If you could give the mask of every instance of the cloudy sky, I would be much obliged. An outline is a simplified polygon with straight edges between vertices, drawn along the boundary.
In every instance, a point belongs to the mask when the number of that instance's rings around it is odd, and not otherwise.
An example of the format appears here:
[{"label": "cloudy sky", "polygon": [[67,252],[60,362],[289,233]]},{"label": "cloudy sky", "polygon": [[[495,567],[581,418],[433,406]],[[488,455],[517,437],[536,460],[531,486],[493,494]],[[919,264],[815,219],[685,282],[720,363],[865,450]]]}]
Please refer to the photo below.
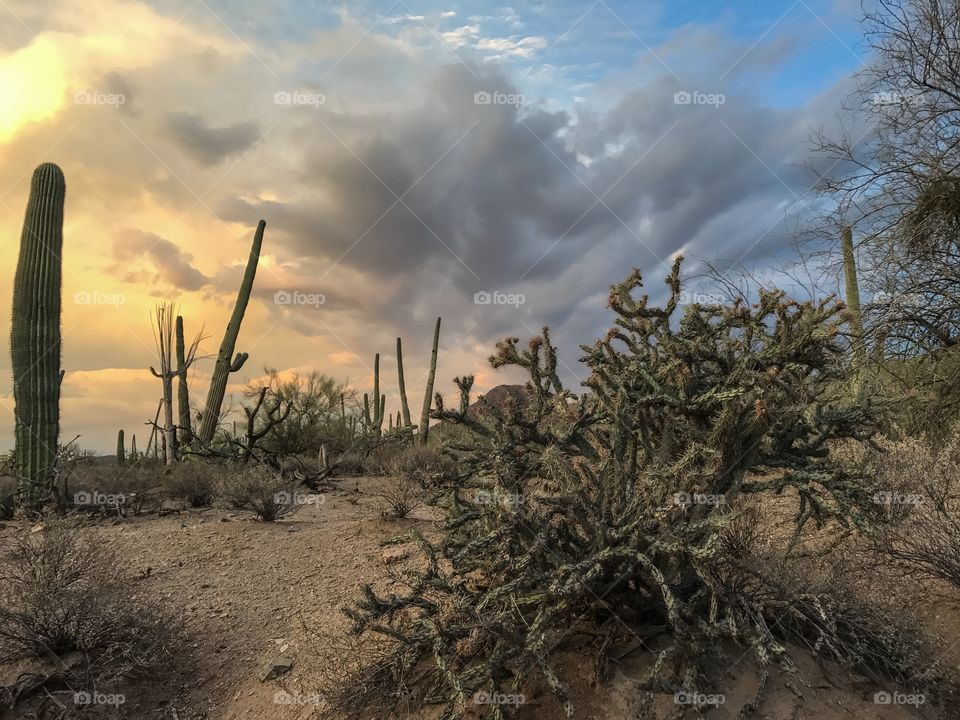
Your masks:
[{"label": "cloudy sky", "polygon": [[[8,307],[30,174],[40,161],[58,162],[67,177],[64,271],[62,435],[92,449],[110,449],[119,427],[144,437],[161,389],[146,367],[156,360],[148,313],[159,300],[179,303],[189,334],[206,325],[205,354],[216,354],[258,218],[268,223],[255,290],[237,346],[251,357],[232,385],[234,391],[272,365],[286,372],[319,369],[365,391],[372,382],[373,354],[380,351],[390,409],[396,410],[394,338],[403,336],[410,403],[419,408],[434,318],[443,316],[438,388],[449,393],[454,375],[475,372],[480,391],[510,379],[484,363],[498,337],[529,336],[548,323],[562,349],[564,381],[574,387],[582,377],[577,346],[602,334],[610,319],[604,305],[608,286],[638,265],[658,293],[671,258],[682,251],[692,274],[707,259],[762,273],[789,256],[789,219],[812,202],[805,162],[813,129],[834,127],[853,74],[868,59],[859,34],[857,0],[732,0],[559,0],[549,3],[269,0],[1,0],[0,5],[0,231],[8,241],[0,244],[0,304]],[[9,351],[3,346],[0,436],[12,439]],[[194,401],[205,395],[213,360],[198,363],[191,380]]]}]

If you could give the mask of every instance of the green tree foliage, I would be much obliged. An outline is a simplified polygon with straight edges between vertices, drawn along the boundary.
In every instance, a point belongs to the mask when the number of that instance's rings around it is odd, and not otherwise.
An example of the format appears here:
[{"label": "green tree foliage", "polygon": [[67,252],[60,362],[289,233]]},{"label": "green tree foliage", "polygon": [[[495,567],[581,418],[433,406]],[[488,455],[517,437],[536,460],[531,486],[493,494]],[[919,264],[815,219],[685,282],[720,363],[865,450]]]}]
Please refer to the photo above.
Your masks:
[{"label": "green tree foliage", "polygon": [[[266,403],[271,405],[278,403],[285,412],[288,405],[290,410],[285,419],[271,428],[260,444],[266,451],[279,455],[317,454],[324,443],[338,450],[349,445],[350,439],[345,436],[348,430],[341,413],[341,396],[347,392],[345,385],[318,371],[311,371],[308,375],[293,374],[282,378],[275,368],[265,368],[266,379],[248,385],[245,393],[248,398],[257,398],[262,388],[267,387]],[[258,423],[267,422],[265,414],[263,418],[258,418]]]}]

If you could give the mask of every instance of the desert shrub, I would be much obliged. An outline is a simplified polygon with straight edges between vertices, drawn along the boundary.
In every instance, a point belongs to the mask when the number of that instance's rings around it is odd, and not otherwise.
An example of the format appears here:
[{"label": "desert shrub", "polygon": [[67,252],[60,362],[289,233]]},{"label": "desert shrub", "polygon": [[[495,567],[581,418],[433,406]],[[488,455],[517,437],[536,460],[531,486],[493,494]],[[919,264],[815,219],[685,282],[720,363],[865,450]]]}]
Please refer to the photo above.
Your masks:
[{"label": "desert shrub", "polygon": [[955,426],[942,444],[923,437],[910,437],[897,441],[885,441],[883,454],[871,457],[869,461],[876,469],[880,487],[876,499],[885,510],[886,520],[872,536],[873,545],[880,555],[906,574],[917,577],[943,580],[960,589],[960,454],[960,426]]},{"label": "desert shrub", "polygon": [[93,466],[72,472],[70,484],[70,501],[74,509],[100,512],[109,515],[128,514],[138,515],[158,508],[162,502],[162,468],[137,464],[121,465],[110,464]]},{"label": "desert shrub", "polygon": [[281,422],[270,424],[267,412],[260,413],[255,420],[254,431],[267,430],[259,445],[268,453],[278,455],[316,455],[324,444],[335,453],[347,448],[351,441],[351,427],[346,406],[348,392],[345,385],[317,371],[313,371],[305,376],[294,374],[288,378],[281,378],[276,369],[266,368],[266,379],[246,387],[247,398],[255,399],[266,388],[265,404],[269,407],[276,405]]},{"label": "desert shrub", "polygon": [[[891,681],[899,686],[929,692],[945,692],[943,669],[918,620],[876,594],[875,581],[857,548],[846,545],[834,556],[806,556],[790,560],[784,557],[784,548],[770,528],[771,522],[753,507],[727,525],[718,536],[718,551],[707,560],[706,571],[720,594],[756,615],[757,622],[765,622],[777,638],[806,648],[811,654],[834,661],[851,672],[866,673],[879,684]],[[782,643],[777,650],[783,655],[785,650]],[[866,581],[866,587],[857,582],[858,578]]]},{"label": "desert shrub", "polygon": [[385,520],[400,519],[408,517],[412,511],[421,504],[416,492],[416,487],[409,479],[402,477],[394,477],[387,480],[385,486],[377,495],[380,517]]},{"label": "desert shrub", "polygon": [[[464,700],[481,691],[490,695],[519,693],[531,677],[538,674],[571,715],[573,704],[554,667],[554,654],[578,627],[605,638],[599,646],[610,653],[623,626],[638,634],[651,625],[663,626],[663,642],[642,685],[651,691],[693,691],[706,682],[705,664],[723,641],[734,640],[751,648],[761,666],[786,658],[782,641],[771,627],[776,620],[719,587],[707,564],[717,551],[719,533],[730,523],[742,495],[792,497],[796,538],[809,525],[866,528],[877,513],[870,476],[862,467],[838,461],[828,453],[828,443],[847,437],[865,441],[876,432],[875,412],[865,399],[843,396],[842,304],[829,300],[814,304],[789,301],[781,291],[762,292],[758,304],[688,305],[679,321],[674,320],[680,297],[679,260],[667,280],[671,296],[663,309],[633,295],[641,285],[639,271],[611,290],[609,301],[617,322],[605,337],[584,349],[590,393],[577,398],[563,388],[556,373],[557,355],[546,329],[523,350],[515,337],[499,342],[492,367],[519,366],[529,373],[528,400],[476,416],[468,412],[472,377],[455,378],[460,390],[459,410],[446,410],[438,396],[434,417],[468,428],[471,440],[450,447],[460,454],[464,488],[455,488],[441,539],[418,538],[424,567],[405,595],[381,597],[369,586],[348,612],[355,634],[373,633],[392,639],[389,651],[370,666],[376,673],[390,667],[395,682],[416,669],[424,687],[446,702],[445,718],[462,717]],[[489,708],[489,717],[507,717],[513,709],[499,705]]]},{"label": "desert shrub", "polygon": [[338,456],[336,460],[338,473],[345,475],[357,475],[362,474],[365,457],[358,449],[350,449]]},{"label": "desert shrub", "polygon": [[228,473],[221,483],[220,491],[232,508],[239,511],[250,512],[262,521],[273,522],[293,514],[299,508],[296,502],[297,488],[295,484],[266,466],[255,464],[249,464]]},{"label": "desert shrub", "polygon": [[346,475],[385,475],[390,473],[395,459],[411,445],[411,436],[407,434],[395,433],[376,437],[372,435],[366,436],[358,436],[347,450],[336,457],[337,472]]},{"label": "desert shrub", "polygon": [[15,510],[16,480],[14,477],[0,476],[0,520],[9,519],[13,517]]},{"label": "desert shrub", "polygon": [[[0,560],[0,662],[29,658],[53,662],[72,691],[93,688],[125,676],[152,674],[163,668],[170,659],[170,649],[177,641],[175,626],[160,606],[137,595],[129,579],[117,571],[122,565],[114,554],[100,543],[94,544],[81,539],[73,531],[48,524],[44,532],[27,535]],[[81,653],[82,662],[67,663],[67,655]]]},{"label": "desert shrub", "polygon": [[388,467],[389,473],[416,484],[423,488],[446,484],[454,479],[456,468],[454,461],[448,456],[444,455],[435,447],[415,445],[410,445],[401,449],[390,461]]},{"label": "desert shrub", "polygon": [[165,483],[167,493],[172,498],[184,501],[189,507],[196,508],[210,507],[216,498],[217,490],[216,476],[218,467],[204,462],[182,462],[171,467],[166,474]]}]

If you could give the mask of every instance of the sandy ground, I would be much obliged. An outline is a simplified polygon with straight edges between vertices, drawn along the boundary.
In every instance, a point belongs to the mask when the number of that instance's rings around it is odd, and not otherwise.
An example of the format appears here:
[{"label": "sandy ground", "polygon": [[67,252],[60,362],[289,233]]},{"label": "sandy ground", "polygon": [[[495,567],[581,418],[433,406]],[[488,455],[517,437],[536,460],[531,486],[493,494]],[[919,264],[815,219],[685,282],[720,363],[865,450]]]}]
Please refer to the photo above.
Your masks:
[{"label": "sandy ground", "polygon": [[[339,609],[356,597],[362,583],[389,584],[388,567],[381,541],[416,528],[428,533],[435,517],[434,509],[422,506],[407,520],[386,522],[379,517],[377,491],[382,479],[343,479],[320,503],[305,506],[297,515],[278,523],[261,523],[221,508],[162,516],[153,515],[94,525],[82,531],[118,547],[125,565],[116,571],[138,577],[138,592],[161,597],[181,620],[188,646],[179,649],[196,660],[193,667],[186,666],[160,690],[135,686],[123,689],[127,700],[116,717],[186,720],[300,720],[318,717],[322,706],[316,704],[322,683],[313,658],[327,651],[316,634],[334,633],[348,625]],[[882,689],[801,657],[798,676],[775,672],[756,717],[777,720],[872,718],[960,717],[931,708],[876,704],[873,696]],[[641,676],[651,656],[636,652],[615,669],[612,681],[597,685],[582,662],[590,647],[572,647],[561,664],[578,703],[575,717],[614,720],[675,718],[678,708],[670,697],[658,697],[652,706],[641,703],[635,680]],[[755,693],[756,675],[743,649],[733,648],[722,672],[725,702],[705,717],[727,720]],[[562,709],[540,688],[531,688],[521,717],[543,720],[563,717]],[[260,682],[261,666],[282,652],[294,659],[293,669],[277,681]],[[23,529],[11,522],[0,527],[0,543],[11,543]],[[383,707],[381,718],[406,717],[399,708]]]}]

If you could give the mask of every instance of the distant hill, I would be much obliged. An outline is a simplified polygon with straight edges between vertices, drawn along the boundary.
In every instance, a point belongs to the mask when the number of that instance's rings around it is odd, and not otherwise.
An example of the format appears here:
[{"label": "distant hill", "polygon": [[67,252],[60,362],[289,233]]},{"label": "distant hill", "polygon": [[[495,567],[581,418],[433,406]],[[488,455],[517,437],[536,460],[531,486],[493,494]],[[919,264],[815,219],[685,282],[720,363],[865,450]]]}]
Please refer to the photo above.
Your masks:
[{"label": "distant hill", "polygon": [[492,408],[502,412],[512,400],[521,408],[526,406],[529,402],[529,395],[525,386],[517,384],[513,385],[503,384],[495,387],[479,397],[469,408],[468,412],[473,418],[483,414],[485,408]]}]

